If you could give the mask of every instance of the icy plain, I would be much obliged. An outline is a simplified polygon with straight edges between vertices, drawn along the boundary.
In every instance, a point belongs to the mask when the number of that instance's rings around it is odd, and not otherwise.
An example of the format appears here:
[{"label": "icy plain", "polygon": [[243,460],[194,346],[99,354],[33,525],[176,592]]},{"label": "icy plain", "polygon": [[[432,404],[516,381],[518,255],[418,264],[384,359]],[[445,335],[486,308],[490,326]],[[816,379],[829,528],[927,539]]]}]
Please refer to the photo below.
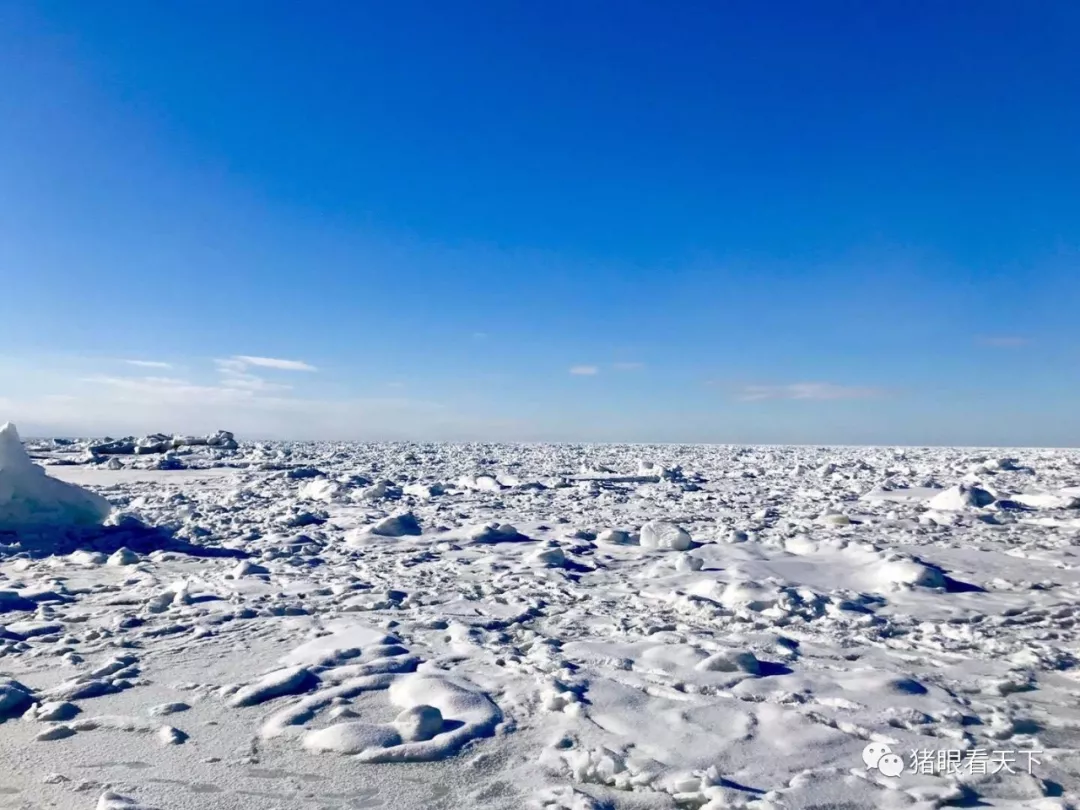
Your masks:
[{"label": "icy plain", "polygon": [[[77,520],[0,528],[0,808],[325,810],[474,808],[843,810],[940,807],[1069,808],[1080,802],[1080,633],[1080,453],[1074,451],[696,446],[241,444],[237,450],[199,445],[151,455],[98,456],[87,442],[39,441],[27,448],[50,475],[106,498],[113,511],[99,526],[81,525],[102,502],[71,488],[42,484],[23,466],[2,485],[32,494],[11,516],[50,515],[45,490],[80,506]],[[1017,752],[1009,769],[910,768],[896,778],[866,767],[862,752],[872,742],[910,759],[911,751]]]}]

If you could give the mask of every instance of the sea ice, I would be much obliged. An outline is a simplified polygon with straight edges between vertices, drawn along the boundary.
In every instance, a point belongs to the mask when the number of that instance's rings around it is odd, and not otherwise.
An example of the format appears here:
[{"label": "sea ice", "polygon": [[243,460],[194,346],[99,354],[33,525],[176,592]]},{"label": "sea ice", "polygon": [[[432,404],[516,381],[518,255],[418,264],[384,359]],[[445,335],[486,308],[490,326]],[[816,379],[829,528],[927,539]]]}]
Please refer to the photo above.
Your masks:
[{"label": "sea ice", "polygon": [[[157,469],[137,451],[167,440],[155,436],[119,447],[133,452],[117,470],[87,454],[88,440],[30,442],[27,448],[54,477],[107,497],[122,510],[101,530],[20,534],[0,545],[0,758],[11,765],[0,788],[26,806],[91,807],[104,790],[117,810],[147,805],[164,808],[455,807],[579,810],[646,808],[911,808],[963,804],[1003,808],[1079,807],[1073,752],[1080,746],[1080,712],[1075,705],[1080,575],[1074,560],[1080,453],[1058,450],[973,451],[949,448],[888,448],[240,443],[235,451],[200,443],[176,448],[184,469]],[[1009,777],[874,772],[861,757],[869,742],[904,754],[927,749],[1041,751],[1029,779],[1023,752]],[[409,514],[423,533],[372,534],[370,527],[406,522]]]}]

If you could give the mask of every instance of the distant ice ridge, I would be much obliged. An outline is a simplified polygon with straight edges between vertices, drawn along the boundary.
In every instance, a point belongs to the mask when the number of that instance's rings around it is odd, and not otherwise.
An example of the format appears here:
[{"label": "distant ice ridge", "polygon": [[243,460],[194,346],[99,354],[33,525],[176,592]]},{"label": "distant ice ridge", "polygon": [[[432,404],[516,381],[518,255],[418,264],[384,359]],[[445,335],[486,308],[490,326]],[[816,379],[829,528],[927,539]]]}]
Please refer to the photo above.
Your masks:
[{"label": "distant ice ridge", "polygon": [[159,454],[186,447],[206,446],[223,450],[236,450],[239,446],[235,439],[234,434],[228,431],[220,430],[214,434],[203,437],[191,436],[168,436],[164,434],[154,434],[138,439],[132,437],[116,440],[109,439],[88,448],[93,455],[136,455]]},{"label": "distant ice ridge", "polygon": [[33,463],[22,444],[15,425],[6,422],[0,430],[0,530],[36,526],[72,526],[101,524],[110,512],[112,507],[107,500],[78,486],[48,476],[43,468]]}]

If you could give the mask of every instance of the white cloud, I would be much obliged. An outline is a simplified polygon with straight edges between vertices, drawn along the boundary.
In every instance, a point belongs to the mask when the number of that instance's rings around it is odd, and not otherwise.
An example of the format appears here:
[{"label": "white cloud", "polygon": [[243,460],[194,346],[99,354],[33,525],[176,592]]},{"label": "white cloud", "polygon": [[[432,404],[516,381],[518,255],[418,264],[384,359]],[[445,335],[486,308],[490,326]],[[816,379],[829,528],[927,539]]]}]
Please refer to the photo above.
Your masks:
[{"label": "white cloud", "polygon": [[123,362],[133,366],[145,368],[166,369],[172,369],[172,364],[165,362],[127,359]]},{"label": "white cloud", "polygon": [[216,359],[214,362],[218,369],[222,373],[234,373],[239,374],[246,373],[249,364],[237,358],[229,358],[227,359]]},{"label": "white cloud", "polygon": [[80,382],[110,389],[124,397],[142,402],[155,400],[170,401],[196,400],[206,402],[215,402],[240,399],[252,396],[250,392],[227,386],[213,386],[196,384],[184,379],[152,376],[138,377],[118,377],[101,375],[92,377],[83,378]]},{"label": "white cloud", "polygon": [[599,373],[599,368],[594,365],[577,365],[569,368],[569,373],[573,375],[584,376],[591,376]]},{"label": "white cloud", "polygon": [[203,384],[187,379],[156,376],[131,377],[102,375],[56,381],[66,389],[0,399],[3,417],[17,423],[26,436],[63,435],[99,436],[140,435],[155,432],[202,434],[225,428],[245,437],[289,439],[440,440],[475,440],[497,434],[509,440],[520,426],[498,424],[479,416],[453,412],[440,403],[392,396],[331,399],[307,398],[253,386],[243,387],[233,384]]},{"label": "white cloud", "polygon": [[261,377],[246,374],[241,375],[222,377],[221,384],[224,388],[264,392],[277,391],[288,391],[293,389],[292,385],[270,382]]},{"label": "white cloud", "polygon": [[523,420],[500,418],[486,411],[484,402],[453,409],[441,403],[404,396],[402,392],[390,390],[369,396],[332,396],[290,390],[253,374],[255,367],[239,357],[226,358],[191,374],[117,373],[100,370],[100,362],[51,366],[40,361],[6,361],[0,356],[0,378],[13,382],[0,393],[0,422],[13,420],[25,436],[122,436],[155,433],[205,434],[220,429],[233,430],[238,436],[255,439],[402,441],[406,440],[443,441],[515,440],[535,429]]},{"label": "white cloud", "polygon": [[220,359],[215,361],[220,377],[220,385],[225,388],[267,392],[272,391],[285,391],[293,389],[291,385],[269,382],[264,378],[249,372],[247,364],[241,360],[234,358],[229,359]]},{"label": "white cloud", "polygon": [[314,372],[318,370],[315,367],[307,363],[301,361],[282,359],[241,355],[237,355],[230,359],[246,365],[269,368],[288,371],[295,371]]},{"label": "white cloud", "polygon": [[644,368],[645,364],[641,362],[618,362],[613,364],[613,368],[617,370],[624,371],[640,370]]},{"label": "white cloud", "polygon": [[997,336],[980,336],[976,341],[982,345],[996,347],[1017,347],[1026,345],[1030,343],[1029,339],[1021,336],[1011,335],[999,335]]},{"label": "white cloud", "polygon": [[781,385],[744,385],[737,396],[741,401],[757,401],[782,399],[797,400],[831,400],[871,398],[884,395],[881,390],[867,387],[849,386],[818,382],[804,382]]},{"label": "white cloud", "polygon": [[102,370],[100,357],[56,363],[54,357],[15,359],[0,357],[0,422],[13,421],[25,437],[72,436],[90,437],[141,435],[157,432],[203,435],[224,428],[248,439],[390,441],[452,441],[457,442],[543,440],[566,437],[546,433],[528,418],[500,415],[488,398],[467,395],[455,405],[406,396],[403,391],[383,389],[383,393],[334,395],[284,390],[250,374],[254,367],[239,358],[227,358],[199,370],[194,362],[184,362],[190,373],[118,372]]}]

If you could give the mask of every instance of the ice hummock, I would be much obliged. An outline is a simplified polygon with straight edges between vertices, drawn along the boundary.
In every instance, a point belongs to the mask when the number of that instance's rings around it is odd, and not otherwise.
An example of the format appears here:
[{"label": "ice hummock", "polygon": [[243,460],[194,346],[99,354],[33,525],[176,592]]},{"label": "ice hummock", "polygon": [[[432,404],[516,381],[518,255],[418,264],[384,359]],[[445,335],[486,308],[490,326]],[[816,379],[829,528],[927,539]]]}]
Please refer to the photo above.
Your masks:
[{"label": "ice hummock", "polygon": [[59,526],[82,526],[100,524],[109,514],[111,506],[106,499],[81,487],[48,476],[44,468],[33,463],[22,444],[15,425],[9,422],[0,427],[0,530],[24,527]]}]

